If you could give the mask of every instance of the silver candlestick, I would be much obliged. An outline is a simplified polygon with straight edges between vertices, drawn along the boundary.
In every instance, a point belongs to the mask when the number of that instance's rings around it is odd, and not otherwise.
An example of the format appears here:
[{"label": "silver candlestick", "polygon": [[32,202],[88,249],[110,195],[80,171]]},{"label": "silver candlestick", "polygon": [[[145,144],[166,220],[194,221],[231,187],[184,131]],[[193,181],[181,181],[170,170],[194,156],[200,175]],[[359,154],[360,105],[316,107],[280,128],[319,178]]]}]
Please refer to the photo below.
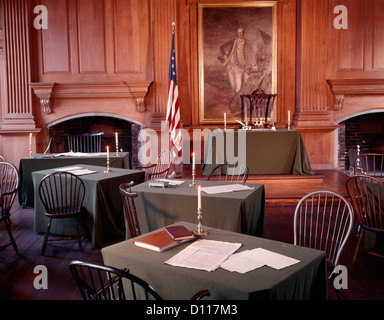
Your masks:
[{"label": "silver candlestick", "polygon": [[198,208],[198,223],[197,230],[194,231],[194,234],[198,236],[207,236],[208,232],[205,230],[203,230],[202,223],[202,209],[200,208]]},{"label": "silver candlestick", "polygon": [[107,162],[106,160],[107,165],[107,169],[103,172],[106,173],[110,173],[111,172],[110,167],[110,161],[108,156],[107,158]]},{"label": "silver candlestick", "polygon": [[191,187],[196,185],[195,180],[196,174],[195,169],[196,168],[192,167],[192,182],[188,185]]}]

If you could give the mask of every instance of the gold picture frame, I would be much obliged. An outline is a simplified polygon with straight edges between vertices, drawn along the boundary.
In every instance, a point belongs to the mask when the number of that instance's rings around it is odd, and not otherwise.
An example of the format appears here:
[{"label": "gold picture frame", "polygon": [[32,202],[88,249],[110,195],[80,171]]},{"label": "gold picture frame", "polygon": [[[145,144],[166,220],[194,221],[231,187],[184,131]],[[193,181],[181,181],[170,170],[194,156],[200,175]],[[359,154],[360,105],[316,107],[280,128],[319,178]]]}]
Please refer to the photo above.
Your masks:
[{"label": "gold picture frame", "polygon": [[[199,93],[199,123],[204,124],[216,124],[224,122],[224,113],[226,113],[226,123],[236,123],[236,120],[241,120],[241,94],[250,94],[257,89],[263,89],[265,93],[276,94],[277,46],[277,25],[276,21],[277,1],[270,1],[246,2],[198,3],[198,39]],[[234,51],[235,43],[238,48]]]}]

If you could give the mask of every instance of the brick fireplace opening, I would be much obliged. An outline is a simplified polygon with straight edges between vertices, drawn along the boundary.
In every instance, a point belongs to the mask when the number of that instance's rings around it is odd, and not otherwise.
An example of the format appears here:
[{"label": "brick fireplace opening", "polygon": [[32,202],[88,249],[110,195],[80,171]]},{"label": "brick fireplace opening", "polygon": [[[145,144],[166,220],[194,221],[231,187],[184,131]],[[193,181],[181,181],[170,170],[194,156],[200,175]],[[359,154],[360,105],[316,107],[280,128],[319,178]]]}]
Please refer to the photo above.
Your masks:
[{"label": "brick fireplace opening", "polygon": [[105,151],[107,146],[109,146],[111,151],[115,152],[115,132],[118,132],[118,138],[119,150],[123,150],[125,152],[130,152],[132,158],[132,162],[134,167],[138,165],[138,138],[141,127],[135,123],[116,118],[103,116],[85,116],[67,120],[53,125],[49,128],[49,134],[52,139],[50,148],[50,152],[55,153],[69,152],[66,134],[71,134],[92,133],[103,132],[101,151]]},{"label": "brick fireplace opening", "polygon": [[339,139],[339,149],[338,158],[339,168],[342,170],[349,171],[351,165],[353,166],[356,155],[357,146],[360,146],[360,153],[374,152],[377,153],[384,153],[384,112],[380,113],[370,113],[357,116],[348,119],[340,123],[338,141]]}]

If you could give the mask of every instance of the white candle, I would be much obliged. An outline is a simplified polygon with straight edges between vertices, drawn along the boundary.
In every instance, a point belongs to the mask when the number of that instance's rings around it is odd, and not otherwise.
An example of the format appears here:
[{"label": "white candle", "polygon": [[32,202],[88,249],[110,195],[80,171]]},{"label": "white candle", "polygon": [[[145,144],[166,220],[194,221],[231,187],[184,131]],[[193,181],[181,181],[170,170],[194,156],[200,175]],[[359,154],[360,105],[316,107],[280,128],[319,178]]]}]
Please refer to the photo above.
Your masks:
[{"label": "white candle", "polygon": [[115,138],[116,148],[116,152],[118,152],[118,134],[119,133],[115,132]]},{"label": "white candle", "polygon": [[248,114],[247,116],[248,109],[246,104],[244,104],[244,107],[245,111],[244,109],[245,113],[245,124],[247,127],[248,123]]},{"label": "white candle", "polygon": [[30,133],[29,136],[29,145],[31,148],[32,144],[32,133]]},{"label": "white candle", "polygon": [[198,209],[201,209],[201,187],[199,184],[198,189]]},{"label": "white candle", "polygon": [[109,146],[106,147],[107,151],[107,161],[109,161]]},{"label": "white candle", "polygon": [[288,123],[290,123],[290,111],[288,111]]},{"label": "white candle", "polygon": [[195,154],[193,151],[192,156],[192,169],[195,169]]},{"label": "white candle", "polygon": [[226,128],[226,113],[224,113],[224,128]]}]

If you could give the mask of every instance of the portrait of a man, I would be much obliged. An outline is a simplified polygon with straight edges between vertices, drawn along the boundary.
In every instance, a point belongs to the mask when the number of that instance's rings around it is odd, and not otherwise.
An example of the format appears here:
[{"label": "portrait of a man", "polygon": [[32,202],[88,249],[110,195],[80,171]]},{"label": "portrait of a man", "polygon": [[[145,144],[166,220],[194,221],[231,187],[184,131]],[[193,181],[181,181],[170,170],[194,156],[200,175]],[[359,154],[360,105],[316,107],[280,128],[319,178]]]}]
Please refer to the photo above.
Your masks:
[{"label": "portrait of a man", "polygon": [[227,113],[227,121],[232,122],[241,117],[241,94],[251,94],[255,89],[261,89],[268,93],[275,93],[273,69],[274,57],[274,6],[251,6],[229,7],[211,4],[200,8],[200,24],[199,55],[200,71],[199,75],[200,87],[200,123],[218,123],[223,122],[223,114]]}]

